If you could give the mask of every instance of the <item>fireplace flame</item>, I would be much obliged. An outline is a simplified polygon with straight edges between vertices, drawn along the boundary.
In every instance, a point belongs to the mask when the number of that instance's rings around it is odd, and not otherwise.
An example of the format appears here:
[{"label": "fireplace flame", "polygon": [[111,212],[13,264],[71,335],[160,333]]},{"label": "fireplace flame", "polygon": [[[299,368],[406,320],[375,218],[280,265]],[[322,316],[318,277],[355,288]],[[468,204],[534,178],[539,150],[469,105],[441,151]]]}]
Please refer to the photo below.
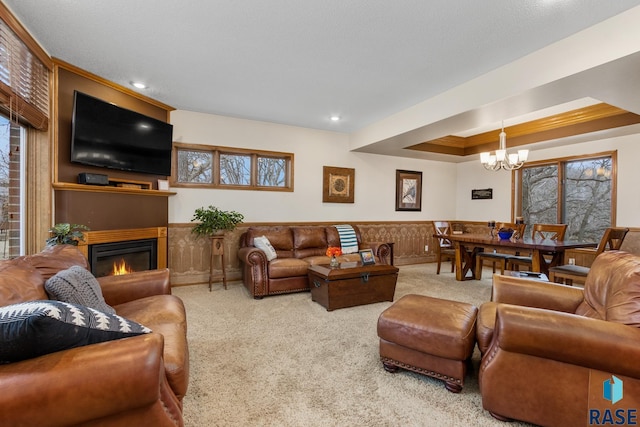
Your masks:
[{"label": "fireplace flame", "polygon": [[124,259],[121,259],[120,262],[114,262],[113,267],[112,275],[123,275],[131,273],[134,271],[125,261]]}]

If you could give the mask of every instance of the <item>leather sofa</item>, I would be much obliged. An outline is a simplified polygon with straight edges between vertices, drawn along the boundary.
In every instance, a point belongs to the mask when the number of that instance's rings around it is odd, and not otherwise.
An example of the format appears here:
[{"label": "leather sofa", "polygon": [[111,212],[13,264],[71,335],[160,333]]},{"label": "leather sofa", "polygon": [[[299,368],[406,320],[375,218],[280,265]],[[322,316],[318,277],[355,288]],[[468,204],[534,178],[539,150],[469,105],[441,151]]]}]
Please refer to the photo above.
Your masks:
[{"label": "leather sofa", "polygon": [[[598,256],[593,263],[583,289],[551,283],[494,275],[492,301],[481,305],[478,317],[478,343],[483,355],[480,366],[479,379],[483,405],[495,418],[506,420],[514,419],[544,426],[578,426],[602,424],[607,419],[615,420],[617,425],[624,424],[629,409],[640,408],[640,311],[640,257],[621,251],[608,251]],[[607,389],[613,382],[624,388],[624,398],[618,402],[606,398]]]},{"label": "leather sofa", "polygon": [[[307,274],[308,266],[314,264],[329,264],[330,259],[326,254],[327,247],[341,247],[339,234],[335,226],[282,226],[278,227],[251,227],[241,235],[238,255],[241,262],[243,282],[251,295],[257,299],[267,296],[295,292],[306,291],[310,290]],[[389,244],[373,242],[367,243],[362,241],[361,233],[357,226],[352,226],[355,232],[359,249],[372,249],[378,262],[389,264],[391,250]],[[254,238],[266,236],[277,254],[277,258],[269,261],[265,253],[254,245]],[[358,253],[340,255],[339,262],[350,261],[359,261],[360,257]]]},{"label": "leather sofa", "polygon": [[[171,293],[168,269],[132,273],[127,275],[97,278],[106,303],[115,309],[117,315],[141,324],[151,329],[151,333],[71,348],[16,362],[0,364],[0,425],[7,426],[182,426],[182,400],[187,390],[189,375],[189,357],[186,336],[186,317],[183,302]],[[48,248],[37,254],[0,262],[0,307],[29,301],[48,300],[44,285],[46,280],[58,272],[77,265],[88,269],[87,260],[75,246],[61,245]]]}]

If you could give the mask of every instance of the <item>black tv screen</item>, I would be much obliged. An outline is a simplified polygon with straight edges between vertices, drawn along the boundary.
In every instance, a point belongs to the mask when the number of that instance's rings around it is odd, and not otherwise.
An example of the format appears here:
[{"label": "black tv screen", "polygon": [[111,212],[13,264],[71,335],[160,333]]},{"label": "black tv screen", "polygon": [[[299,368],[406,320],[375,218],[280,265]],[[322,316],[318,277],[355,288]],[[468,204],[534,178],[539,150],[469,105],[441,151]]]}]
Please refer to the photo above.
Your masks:
[{"label": "black tv screen", "polygon": [[169,176],[171,172],[172,125],[167,123],[104,101],[75,90],[72,123],[71,162],[94,166],[158,175]]}]

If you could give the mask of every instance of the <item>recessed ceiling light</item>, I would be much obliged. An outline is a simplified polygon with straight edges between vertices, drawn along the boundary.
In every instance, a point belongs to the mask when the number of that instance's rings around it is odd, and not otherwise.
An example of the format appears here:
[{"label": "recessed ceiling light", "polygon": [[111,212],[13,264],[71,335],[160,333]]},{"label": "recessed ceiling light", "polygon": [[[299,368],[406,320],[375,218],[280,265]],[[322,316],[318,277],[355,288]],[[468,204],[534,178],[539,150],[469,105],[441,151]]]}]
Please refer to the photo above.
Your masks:
[{"label": "recessed ceiling light", "polygon": [[336,122],[340,120],[341,118],[340,116],[336,115],[332,115],[331,117],[330,115],[330,120]]},{"label": "recessed ceiling light", "polygon": [[146,89],[147,87],[144,83],[138,82],[131,82],[131,84],[135,87],[139,89]]}]

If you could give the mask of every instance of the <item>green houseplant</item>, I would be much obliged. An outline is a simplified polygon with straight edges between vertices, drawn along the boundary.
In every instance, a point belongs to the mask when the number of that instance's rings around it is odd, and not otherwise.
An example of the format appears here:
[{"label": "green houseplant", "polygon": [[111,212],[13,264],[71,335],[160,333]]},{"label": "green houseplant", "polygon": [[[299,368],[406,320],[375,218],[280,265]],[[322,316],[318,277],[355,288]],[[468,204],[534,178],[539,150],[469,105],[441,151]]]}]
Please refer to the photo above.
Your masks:
[{"label": "green houseplant", "polygon": [[68,244],[77,246],[79,241],[84,241],[83,231],[91,230],[87,227],[79,224],[62,223],[58,223],[48,230],[51,235],[46,241],[47,246],[53,246],[63,244]]},{"label": "green houseplant", "polygon": [[221,232],[233,230],[237,225],[243,221],[244,217],[242,214],[234,211],[225,211],[211,205],[207,208],[203,207],[196,209],[193,217],[191,221],[199,221],[192,229],[192,233],[196,234],[199,237],[203,236],[207,237],[222,233]]}]

